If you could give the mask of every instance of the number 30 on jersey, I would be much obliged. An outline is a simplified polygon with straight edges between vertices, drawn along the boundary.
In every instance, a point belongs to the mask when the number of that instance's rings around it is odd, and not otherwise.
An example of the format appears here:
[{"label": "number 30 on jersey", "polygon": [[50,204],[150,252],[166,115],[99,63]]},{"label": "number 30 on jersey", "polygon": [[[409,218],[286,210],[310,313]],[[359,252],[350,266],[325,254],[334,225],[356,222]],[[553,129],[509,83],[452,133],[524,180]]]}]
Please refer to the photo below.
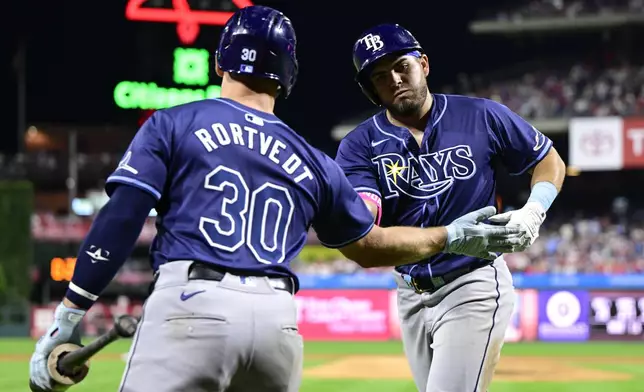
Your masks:
[{"label": "number 30 on jersey", "polygon": [[[209,173],[205,179],[204,188],[222,193],[228,186],[234,194],[230,197],[223,197],[222,205],[218,208],[220,219],[201,217],[199,227],[201,233],[212,247],[230,252],[234,252],[245,244],[260,263],[271,264],[283,262],[286,254],[285,247],[287,234],[290,226],[294,211],[294,205],[293,200],[287,188],[268,182],[258,188],[251,191],[241,174],[237,171],[221,165]],[[270,214],[271,208],[276,213]],[[225,219],[226,225],[221,224]]]}]

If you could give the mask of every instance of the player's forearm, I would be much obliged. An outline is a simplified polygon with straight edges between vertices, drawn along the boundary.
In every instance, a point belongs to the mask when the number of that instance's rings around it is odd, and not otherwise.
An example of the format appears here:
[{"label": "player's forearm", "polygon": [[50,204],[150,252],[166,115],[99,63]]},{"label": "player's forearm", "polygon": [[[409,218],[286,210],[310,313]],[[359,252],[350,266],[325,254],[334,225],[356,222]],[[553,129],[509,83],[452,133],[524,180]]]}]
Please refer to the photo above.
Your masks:
[{"label": "player's forearm", "polygon": [[527,203],[538,203],[542,207],[544,211],[548,210],[561,190],[565,175],[566,168],[565,164],[553,146],[548,153],[535,167],[532,172],[531,185],[531,193]]},{"label": "player's forearm", "polygon": [[553,184],[558,192],[561,190],[566,172],[566,166],[556,150],[553,146],[548,153],[534,168],[532,172],[531,187],[540,182],[549,182]]},{"label": "player's forearm", "polygon": [[442,251],[445,246],[448,231],[443,227],[426,228],[406,227],[397,227],[381,228],[375,225],[370,233],[355,243],[341,249],[341,251],[345,256],[354,261],[364,268],[402,265],[430,257]]},{"label": "player's forearm", "polygon": [[121,185],[115,190],[107,204],[101,209],[79,251],[73,276],[66,294],[64,302],[67,306],[72,306],[88,310],[101,293],[114,277],[133,249],[150,210],[155,206],[156,200],[146,192],[127,185]]}]

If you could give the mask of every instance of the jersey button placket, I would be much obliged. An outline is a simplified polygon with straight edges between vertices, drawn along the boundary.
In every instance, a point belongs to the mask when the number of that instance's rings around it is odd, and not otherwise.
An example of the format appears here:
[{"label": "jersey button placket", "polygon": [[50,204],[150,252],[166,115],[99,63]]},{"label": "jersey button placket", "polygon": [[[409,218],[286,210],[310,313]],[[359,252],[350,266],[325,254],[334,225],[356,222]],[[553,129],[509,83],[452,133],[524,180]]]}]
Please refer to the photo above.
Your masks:
[{"label": "jersey button placket", "polygon": [[410,153],[411,153],[416,157],[419,155],[420,151],[419,145],[413,135],[408,131],[405,139],[405,143],[406,147]]}]

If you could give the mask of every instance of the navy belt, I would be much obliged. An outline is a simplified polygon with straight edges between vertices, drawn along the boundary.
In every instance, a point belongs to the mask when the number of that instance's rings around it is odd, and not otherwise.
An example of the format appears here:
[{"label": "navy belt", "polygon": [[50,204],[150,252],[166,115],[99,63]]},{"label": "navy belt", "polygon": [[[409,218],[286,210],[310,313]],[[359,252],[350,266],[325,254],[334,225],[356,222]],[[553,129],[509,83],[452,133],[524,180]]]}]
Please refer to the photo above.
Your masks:
[{"label": "navy belt", "polygon": [[427,293],[434,293],[442,287],[471,272],[478,269],[492,264],[492,261],[485,263],[472,265],[454,270],[440,276],[424,276],[416,278],[408,274],[401,274],[402,278],[407,284],[410,287],[418,294]]}]

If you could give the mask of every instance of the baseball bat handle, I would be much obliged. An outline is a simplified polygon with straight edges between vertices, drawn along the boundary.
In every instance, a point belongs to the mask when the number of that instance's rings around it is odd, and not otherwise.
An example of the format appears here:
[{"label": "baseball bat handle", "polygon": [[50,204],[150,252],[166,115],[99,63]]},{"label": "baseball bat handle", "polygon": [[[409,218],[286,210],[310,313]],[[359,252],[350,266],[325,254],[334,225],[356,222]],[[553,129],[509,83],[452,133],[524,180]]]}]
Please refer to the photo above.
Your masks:
[{"label": "baseball bat handle", "polygon": [[67,374],[72,373],[74,368],[81,365],[109,344],[118,338],[118,336],[113,328],[111,330],[101,336],[89,344],[75,351],[69,352],[60,358],[57,365],[62,374]]},{"label": "baseball bat handle", "polygon": [[136,318],[126,315],[118,318],[115,323],[114,327],[87,345],[77,350],[67,353],[59,359],[57,366],[61,373],[72,373],[74,368],[82,365],[93,356],[111,343],[120,338],[128,338],[133,336],[136,330],[138,322]]}]

